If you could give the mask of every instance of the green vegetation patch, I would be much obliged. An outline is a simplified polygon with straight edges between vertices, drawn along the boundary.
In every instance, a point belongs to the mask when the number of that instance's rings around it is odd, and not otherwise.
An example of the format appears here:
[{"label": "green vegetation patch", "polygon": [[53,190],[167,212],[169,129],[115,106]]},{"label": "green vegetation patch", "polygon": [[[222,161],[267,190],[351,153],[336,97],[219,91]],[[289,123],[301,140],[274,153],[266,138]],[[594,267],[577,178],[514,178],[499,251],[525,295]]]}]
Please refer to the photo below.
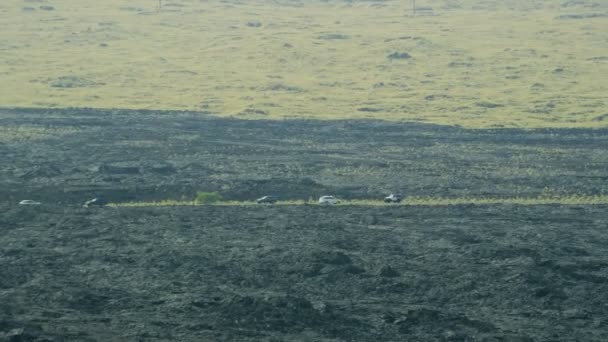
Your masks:
[{"label": "green vegetation patch", "polygon": [[208,192],[198,191],[193,203],[203,205],[214,204],[219,202],[222,200],[222,196],[218,193],[216,192]]}]

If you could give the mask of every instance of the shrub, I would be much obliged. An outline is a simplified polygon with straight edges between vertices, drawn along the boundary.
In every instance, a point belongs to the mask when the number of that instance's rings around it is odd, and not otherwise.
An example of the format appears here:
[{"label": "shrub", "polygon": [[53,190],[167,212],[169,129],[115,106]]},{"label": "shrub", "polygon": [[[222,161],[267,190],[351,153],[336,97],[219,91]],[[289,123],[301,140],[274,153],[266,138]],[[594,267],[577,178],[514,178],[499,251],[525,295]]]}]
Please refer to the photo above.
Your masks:
[{"label": "shrub", "polygon": [[222,197],[219,193],[215,192],[206,192],[198,191],[196,195],[195,200],[194,200],[196,204],[210,204],[218,202],[222,200]]}]

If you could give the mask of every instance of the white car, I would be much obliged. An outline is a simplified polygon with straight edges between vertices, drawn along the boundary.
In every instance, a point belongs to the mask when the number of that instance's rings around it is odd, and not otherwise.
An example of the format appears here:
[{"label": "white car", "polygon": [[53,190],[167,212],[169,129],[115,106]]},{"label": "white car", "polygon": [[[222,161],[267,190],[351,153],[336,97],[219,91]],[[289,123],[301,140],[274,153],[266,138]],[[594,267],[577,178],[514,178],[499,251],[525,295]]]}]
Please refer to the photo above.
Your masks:
[{"label": "white car", "polygon": [[384,202],[387,203],[400,203],[402,200],[402,196],[399,194],[390,194],[390,195],[384,198]]},{"label": "white car", "polygon": [[94,198],[94,199],[84,202],[86,203],[82,206],[86,208],[97,206],[102,207],[108,204],[108,201],[102,198]]},{"label": "white car", "polygon": [[326,205],[334,205],[339,203],[340,201],[336,197],[332,196],[321,196],[319,199],[319,204]]},{"label": "white car", "polygon": [[259,198],[255,201],[260,204],[268,203],[269,204],[273,204],[277,202],[278,201],[278,197],[270,195],[266,196],[264,196],[260,198]]},{"label": "white car", "polygon": [[31,200],[23,200],[19,202],[19,205],[40,205],[43,203]]}]

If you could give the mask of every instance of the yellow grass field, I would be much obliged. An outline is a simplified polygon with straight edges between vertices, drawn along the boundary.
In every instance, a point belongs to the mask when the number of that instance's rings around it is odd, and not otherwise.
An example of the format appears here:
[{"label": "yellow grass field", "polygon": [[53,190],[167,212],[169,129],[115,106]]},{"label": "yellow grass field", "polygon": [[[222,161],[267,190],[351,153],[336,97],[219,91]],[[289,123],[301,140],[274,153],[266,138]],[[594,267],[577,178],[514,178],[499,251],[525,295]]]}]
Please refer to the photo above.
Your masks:
[{"label": "yellow grass field", "polygon": [[376,1],[265,1],[163,0],[161,9],[157,0],[4,0],[0,1],[0,106],[166,109],[206,111],[216,115],[253,119],[264,118],[276,119],[293,118],[328,119],[372,118],[456,125],[474,128],[499,127],[608,127],[608,4],[604,1],[548,1],[418,0],[416,17],[411,11],[412,0]]}]

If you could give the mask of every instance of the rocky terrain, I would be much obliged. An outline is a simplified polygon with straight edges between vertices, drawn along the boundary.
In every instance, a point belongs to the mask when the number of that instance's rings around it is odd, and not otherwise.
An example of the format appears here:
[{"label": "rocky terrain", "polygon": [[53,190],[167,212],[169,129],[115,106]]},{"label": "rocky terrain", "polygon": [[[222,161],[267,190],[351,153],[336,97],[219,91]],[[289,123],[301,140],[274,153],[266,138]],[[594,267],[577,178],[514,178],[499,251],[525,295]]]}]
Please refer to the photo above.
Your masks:
[{"label": "rocky terrain", "polygon": [[393,192],[401,192],[407,196],[476,197],[534,197],[549,194],[608,194],[608,151],[608,129],[564,129],[524,130],[510,129],[472,130],[454,127],[361,120],[357,121],[249,120],[214,118],[201,113],[78,109],[69,110],[21,109],[0,109],[0,198],[15,203],[22,199],[40,200],[46,203],[81,204],[87,199],[101,194],[113,202],[192,199],[197,191],[218,191],[228,200],[250,200],[271,193],[285,199],[307,199],[330,193],[346,199],[379,198]]},{"label": "rocky terrain", "polygon": [[[607,189],[608,137],[606,130],[479,130],[376,121],[252,121],[206,117],[205,113],[183,112],[1,109],[0,120],[0,341],[604,341],[608,340],[608,276],[607,205],[573,205],[339,206],[294,205],[82,208],[83,200],[100,195],[114,202],[192,198],[197,191],[217,191],[229,200],[247,200],[271,193],[286,199],[306,199],[328,193],[351,199],[373,199],[398,190],[409,196],[531,197],[546,194],[605,194]],[[17,206],[22,199],[40,200],[43,205]]]},{"label": "rocky terrain", "polygon": [[574,206],[483,206],[362,208],[306,206],[131,208],[73,209],[47,206],[3,209],[0,221],[0,329],[6,341],[403,341],[605,341],[608,337],[608,274],[607,207]]}]

